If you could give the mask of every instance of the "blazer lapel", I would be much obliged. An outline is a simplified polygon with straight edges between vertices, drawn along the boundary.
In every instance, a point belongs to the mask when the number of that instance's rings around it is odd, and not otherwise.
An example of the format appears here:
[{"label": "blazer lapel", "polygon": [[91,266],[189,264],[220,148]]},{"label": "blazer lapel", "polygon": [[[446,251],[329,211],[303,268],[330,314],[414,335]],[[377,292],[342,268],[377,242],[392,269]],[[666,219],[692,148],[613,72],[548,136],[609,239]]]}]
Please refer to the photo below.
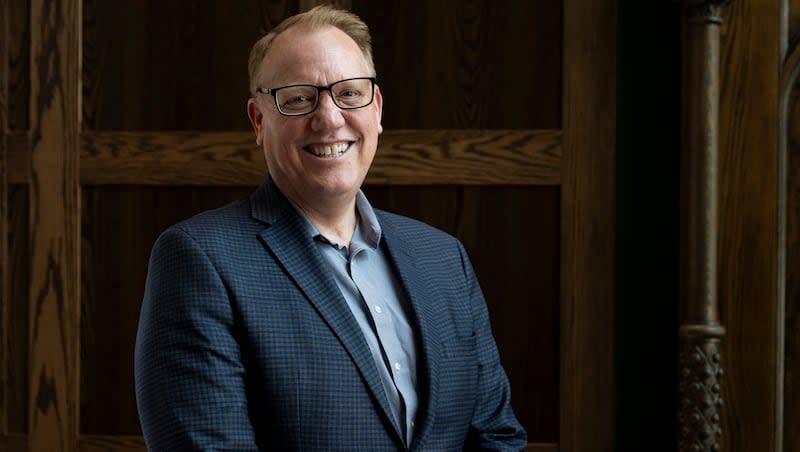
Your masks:
[{"label": "blazer lapel", "polygon": [[411,238],[403,237],[390,221],[378,213],[385,242],[391,260],[405,290],[419,329],[418,342],[423,361],[417,369],[422,369],[421,380],[428,387],[417,387],[421,399],[426,401],[418,409],[415,433],[410,447],[414,449],[421,448],[432,425],[437,411],[439,376],[438,364],[442,352],[441,341],[436,322],[437,317],[435,313],[436,288],[428,285],[411,252],[412,247]]},{"label": "blazer lapel", "polygon": [[259,235],[264,245],[284,267],[287,274],[297,285],[344,346],[360,371],[371,393],[377,400],[382,409],[382,414],[393,426],[397,435],[402,438],[399,427],[393,416],[372,356],[363,334],[358,325],[333,278],[325,271],[319,271],[327,266],[312,239],[308,236],[303,220],[293,207],[269,178],[251,198],[251,211],[254,219],[268,225]]}]

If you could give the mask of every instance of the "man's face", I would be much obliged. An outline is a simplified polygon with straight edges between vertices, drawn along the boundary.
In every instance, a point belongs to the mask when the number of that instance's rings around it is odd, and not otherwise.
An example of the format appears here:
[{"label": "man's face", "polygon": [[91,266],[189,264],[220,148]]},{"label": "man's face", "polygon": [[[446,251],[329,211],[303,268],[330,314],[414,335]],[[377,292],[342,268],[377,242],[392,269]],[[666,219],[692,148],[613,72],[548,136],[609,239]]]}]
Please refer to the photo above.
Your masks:
[{"label": "man's face", "polygon": [[[317,109],[308,115],[291,117],[283,116],[277,111],[273,96],[260,93],[248,102],[248,115],[255,130],[257,143],[262,146],[271,176],[284,193],[304,208],[317,208],[324,202],[345,201],[353,198],[360,187],[373,160],[381,127],[382,97],[376,85],[373,103],[359,109],[342,110],[333,103],[328,90],[321,93]],[[363,55],[354,41],[339,29],[332,27],[311,31],[307,28],[293,27],[276,37],[262,64],[257,80],[260,87],[274,88],[297,84],[325,86],[344,79],[371,76]]]}]

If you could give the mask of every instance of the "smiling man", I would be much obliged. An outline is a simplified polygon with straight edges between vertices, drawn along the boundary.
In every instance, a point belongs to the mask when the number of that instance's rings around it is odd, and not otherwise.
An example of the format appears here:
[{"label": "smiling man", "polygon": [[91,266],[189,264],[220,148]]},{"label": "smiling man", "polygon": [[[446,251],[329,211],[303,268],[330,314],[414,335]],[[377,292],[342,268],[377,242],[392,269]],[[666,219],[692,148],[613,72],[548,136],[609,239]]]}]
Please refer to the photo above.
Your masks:
[{"label": "smiling man", "polygon": [[527,439],[510,406],[510,389],[491,332],[486,305],[463,246],[451,236],[413,220],[373,209],[360,189],[377,150],[383,101],[376,79],[367,26],[354,14],[329,7],[319,7],[286,20],[252,47],[249,66],[251,98],[246,105],[257,143],[263,150],[269,173],[261,187],[246,199],[177,224],[163,233],[152,250],[134,357],[137,401],[145,440],[150,451],[204,450],[389,451],[523,450]]}]

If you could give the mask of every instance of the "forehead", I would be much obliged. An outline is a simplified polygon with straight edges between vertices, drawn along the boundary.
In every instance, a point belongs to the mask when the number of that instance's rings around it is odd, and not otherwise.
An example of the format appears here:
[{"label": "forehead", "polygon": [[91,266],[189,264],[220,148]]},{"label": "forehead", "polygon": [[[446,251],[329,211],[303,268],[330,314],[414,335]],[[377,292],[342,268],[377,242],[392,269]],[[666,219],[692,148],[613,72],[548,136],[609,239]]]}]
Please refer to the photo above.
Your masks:
[{"label": "forehead", "polygon": [[360,48],[347,34],[337,28],[330,26],[313,29],[307,26],[295,26],[277,36],[261,64],[261,80],[269,86],[299,83],[328,84],[346,78],[371,75]]}]

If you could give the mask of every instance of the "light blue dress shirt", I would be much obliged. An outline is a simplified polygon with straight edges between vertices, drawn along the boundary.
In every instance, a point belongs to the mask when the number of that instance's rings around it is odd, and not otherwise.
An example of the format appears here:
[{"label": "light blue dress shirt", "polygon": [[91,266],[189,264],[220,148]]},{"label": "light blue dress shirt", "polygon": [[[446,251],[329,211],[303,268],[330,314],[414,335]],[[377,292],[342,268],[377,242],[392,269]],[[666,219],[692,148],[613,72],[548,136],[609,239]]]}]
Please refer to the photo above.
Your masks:
[{"label": "light blue dress shirt", "polygon": [[415,425],[414,421],[418,405],[418,397],[416,389],[417,375],[417,366],[415,336],[410,320],[410,307],[385,251],[380,247],[381,229],[373,210],[363,193],[359,190],[356,199],[357,220],[349,251],[347,247],[336,244],[324,237],[300,208],[294,205],[305,221],[308,232],[315,240],[324,259],[330,266],[331,273],[365,337],[371,352],[396,421],[406,436],[406,446],[410,445]]}]

